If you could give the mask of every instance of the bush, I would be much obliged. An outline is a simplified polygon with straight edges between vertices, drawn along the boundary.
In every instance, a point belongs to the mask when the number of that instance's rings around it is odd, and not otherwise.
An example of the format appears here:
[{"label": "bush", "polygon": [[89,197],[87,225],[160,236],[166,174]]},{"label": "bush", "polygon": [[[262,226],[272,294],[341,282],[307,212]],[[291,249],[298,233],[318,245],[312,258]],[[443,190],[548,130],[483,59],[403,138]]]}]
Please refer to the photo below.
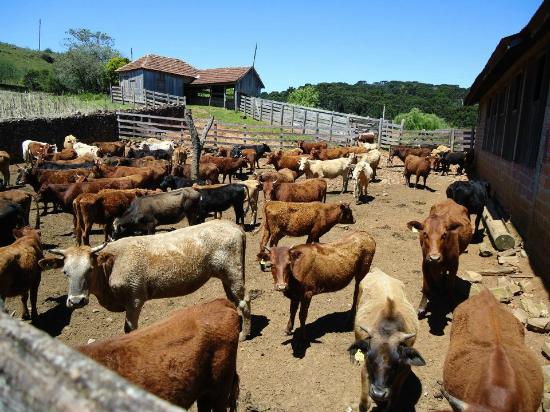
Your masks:
[{"label": "bush", "polygon": [[23,78],[23,85],[28,89],[34,91],[48,91],[48,85],[50,76],[50,72],[47,70],[37,70],[34,69],[27,71]]},{"label": "bush", "polygon": [[113,85],[119,85],[119,76],[116,72],[117,69],[129,63],[130,62],[128,58],[118,57],[119,56],[111,58],[106,64],[105,67],[105,72],[107,87],[109,83]]},{"label": "bush", "polygon": [[15,66],[9,62],[5,61],[0,61],[0,83],[10,83],[14,82],[18,80],[18,75],[17,70]]},{"label": "bush", "polygon": [[310,107],[318,107],[320,101],[319,97],[319,93],[316,87],[312,85],[306,85],[301,87],[290,92],[288,96],[288,102],[294,104]]},{"label": "bush", "polygon": [[53,54],[53,52],[51,48],[46,48],[44,51],[44,53]]},{"label": "bush", "polygon": [[425,113],[421,111],[417,108],[412,108],[409,112],[405,113],[401,113],[396,116],[394,120],[395,123],[400,123],[404,118],[404,125],[405,129],[412,130],[431,130],[448,128],[449,126],[445,120],[432,113]]},{"label": "bush", "polygon": [[39,57],[48,63],[52,64],[55,60],[52,56],[46,53],[42,53]]}]

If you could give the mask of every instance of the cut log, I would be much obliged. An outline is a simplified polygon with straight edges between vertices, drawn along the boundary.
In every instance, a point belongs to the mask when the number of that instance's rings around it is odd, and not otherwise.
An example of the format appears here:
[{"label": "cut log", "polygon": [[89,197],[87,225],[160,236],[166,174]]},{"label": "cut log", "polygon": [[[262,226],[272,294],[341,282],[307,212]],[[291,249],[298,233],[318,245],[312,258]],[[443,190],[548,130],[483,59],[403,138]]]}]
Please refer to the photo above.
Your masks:
[{"label": "cut log", "polygon": [[174,412],[183,410],[138,388],[116,374],[32,326],[12,318],[0,311],[0,372],[0,410],[5,411],[100,411],[116,411],[133,410]]},{"label": "cut log", "polygon": [[515,247],[515,240],[513,236],[509,233],[503,221],[499,219],[494,219],[493,217],[486,207],[483,212],[482,217],[484,224],[487,229],[490,238],[494,246],[498,251],[502,251],[510,249]]},{"label": "cut log", "polygon": [[482,275],[483,276],[497,276],[516,273],[517,269],[518,268],[512,267],[502,267],[504,268],[493,269],[477,270],[476,272]]}]

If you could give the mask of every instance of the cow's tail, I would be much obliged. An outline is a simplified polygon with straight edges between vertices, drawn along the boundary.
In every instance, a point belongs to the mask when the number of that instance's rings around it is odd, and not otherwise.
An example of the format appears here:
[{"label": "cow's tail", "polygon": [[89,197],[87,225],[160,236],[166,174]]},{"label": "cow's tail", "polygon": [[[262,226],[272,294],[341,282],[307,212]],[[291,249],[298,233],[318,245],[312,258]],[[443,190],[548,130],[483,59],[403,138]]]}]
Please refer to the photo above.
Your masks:
[{"label": "cow's tail", "polygon": [[38,201],[38,196],[37,194],[33,194],[32,197],[35,203],[36,211],[35,229],[40,229],[40,213]]},{"label": "cow's tail", "polygon": [[239,375],[235,372],[228,400],[228,407],[230,412],[237,412],[238,400],[240,393],[240,380]]},{"label": "cow's tail", "polygon": [[73,232],[74,232],[77,245],[81,246],[82,236],[82,231],[83,221],[81,211],[79,206],[78,196],[74,199],[72,203],[74,218],[74,227]]},{"label": "cow's tail", "polygon": [[246,210],[244,212],[244,216],[246,216],[251,207],[251,202],[250,193],[249,189],[247,185],[243,185],[246,190],[246,191],[248,202]]}]

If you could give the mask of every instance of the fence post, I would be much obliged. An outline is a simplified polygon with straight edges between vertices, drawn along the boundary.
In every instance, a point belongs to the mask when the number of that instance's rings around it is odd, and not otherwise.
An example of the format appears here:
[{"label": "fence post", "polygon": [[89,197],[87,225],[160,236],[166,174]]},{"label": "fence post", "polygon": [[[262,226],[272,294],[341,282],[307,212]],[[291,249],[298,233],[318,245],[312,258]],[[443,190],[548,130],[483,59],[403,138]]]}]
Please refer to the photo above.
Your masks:
[{"label": "fence post", "polygon": [[217,121],[215,121],[213,127],[214,125],[214,144],[217,148],[218,144],[218,134],[217,125]]},{"label": "fence post", "polygon": [[450,146],[451,152],[454,152],[454,148],[455,134],[455,128],[451,129],[450,142]]},{"label": "fence post", "polygon": [[383,124],[383,119],[381,118],[379,119],[378,136],[378,146],[379,148],[383,147],[381,145],[382,132]]},{"label": "fence post", "polygon": [[183,103],[185,107],[187,105],[186,100],[186,96],[183,97]]},{"label": "fence post", "polygon": [[246,124],[243,124],[243,143],[246,143],[247,131],[247,129]]},{"label": "fence post", "polygon": [[123,106],[125,104],[124,95],[124,90],[122,85],[120,89],[121,91],[122,102]]},{"label": "fence post", "polygon": [[156,93],[157,92],[153,91],[153,107],[156,107]]},{"label": "fence post", "polygon": [[332,131],[333,127],[334,115],[331,115],[330,122],[330,131],[329,129],[330,138],[332,141],[333,129]]},{"label": "fence post", "polygon": [[306,130],[307,112],[307,109],[304,109],[304,117],[302,130],[302,134],[304,135]]},{"label": "fence post", "polygon": [[284,118],[284,109],[285,105],[283,104],[281,104],[280,122],[280,125],[283,126]]},{"label": "fence post", "polygon": [[111,86],[110,86],[111,102],[114,103],[113,91],[113,87]]},{"label": "fence post", "polygon": [[135,110],[135,102],[136,104],[135,95],[135,89],[133,89],[133,107]]},{"label": "fence post", "polygon": [[270,106],[270,124],[273,125],[273,101],[271,101]]},{"label": "fence post", "polygon": [[256,120],[255,119],[255,97],[253,97],[251,98],[252,110],[252,119]]},{"label": "fence post", "polygon": [[316,112],[316,140],[318,140],[320,139],[319,132],[319,112]]},{"label": "fence post", "polygon": [[292,107],[291,119],[291,123],[292,129],[291,127],[291,132],[294,133],[294,124],[295,114],[295,110],[294,106],[290,106]]},{"label": "fence post", "polygon": [[281,124],[280,133],[280,149],[283,150],[283,142],[284,144],[283,135],[283,128]]},{"label": "fence post", "polygon": [[263,119],[263,109],[264,103],[262,98],[260,101],[260,119],[258,120],[262,121]]}]

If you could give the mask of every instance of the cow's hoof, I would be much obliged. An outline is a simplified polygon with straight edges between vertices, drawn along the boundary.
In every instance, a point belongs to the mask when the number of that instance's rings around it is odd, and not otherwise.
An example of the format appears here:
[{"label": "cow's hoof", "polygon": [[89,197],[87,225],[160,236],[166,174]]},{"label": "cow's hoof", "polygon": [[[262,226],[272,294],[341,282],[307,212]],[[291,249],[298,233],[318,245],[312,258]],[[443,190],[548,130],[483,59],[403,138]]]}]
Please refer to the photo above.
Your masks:
[{"label": "cow's hoof", "polygon": [[425,308],[421,308],[423,309],[418,309],[417,314],[418,319],[420,320],[426,317],[426,314],[427,312]]}]

